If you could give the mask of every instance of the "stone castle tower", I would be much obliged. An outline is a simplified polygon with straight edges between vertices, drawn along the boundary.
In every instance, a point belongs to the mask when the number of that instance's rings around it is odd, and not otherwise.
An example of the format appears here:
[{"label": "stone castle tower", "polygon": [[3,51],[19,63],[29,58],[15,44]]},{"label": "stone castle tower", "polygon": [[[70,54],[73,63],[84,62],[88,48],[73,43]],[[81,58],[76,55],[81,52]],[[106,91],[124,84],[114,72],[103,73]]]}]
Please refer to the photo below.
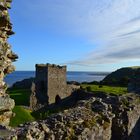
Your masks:
[{"label": "stone castle tower", "polygon": [[[36,72],[35,83],[32,87],[32,92],[30,104],[31,108],[33,108],[34,104],[40,104],[44,105],[45,104],[49,104],[56,103],[59,99],[63,99],[63,98],[67,97],[66,89],[67,89],[66,71],[66,66],[60,66],[52,64],[36,64]],[[34,101],[33,97],[33,93],[35,98],[36,96],[36,101]]]}]

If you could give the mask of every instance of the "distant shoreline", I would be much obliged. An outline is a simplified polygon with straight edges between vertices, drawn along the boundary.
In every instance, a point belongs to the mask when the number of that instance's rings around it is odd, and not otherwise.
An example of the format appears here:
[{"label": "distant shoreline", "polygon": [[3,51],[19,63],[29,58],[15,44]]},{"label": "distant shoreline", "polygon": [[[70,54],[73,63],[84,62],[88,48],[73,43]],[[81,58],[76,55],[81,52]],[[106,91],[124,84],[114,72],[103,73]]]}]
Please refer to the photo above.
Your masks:
[{"label": "distant shoreline", "polygon": [[[100,81],[107,75],[110,73],[106,72],[80,72],[68,71],[67,74],[67,81],[76,81],[82,83],[80,82],[85,82]],[[11,86],[15,83],[19,81],[21,81],[25,79],[32,78],[30,77],[35,77],[35,71],[16,71],[6,76],[5,80],[8,85]]]},{"label": "distant shoreline", "polygon": [[112,72],[104,72],[106,73],[102,72],[101,73],[91,74],[88,75],[94,75],[105,76],[111,73]]}]

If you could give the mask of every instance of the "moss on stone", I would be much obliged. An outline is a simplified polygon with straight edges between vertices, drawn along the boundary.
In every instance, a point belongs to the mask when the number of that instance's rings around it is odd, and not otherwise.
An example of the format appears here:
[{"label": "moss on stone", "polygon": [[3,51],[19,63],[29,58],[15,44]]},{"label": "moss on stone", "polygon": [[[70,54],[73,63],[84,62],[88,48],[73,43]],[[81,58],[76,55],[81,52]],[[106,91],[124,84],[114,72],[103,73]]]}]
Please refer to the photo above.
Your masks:
[{"label": "moss on stone", "polygon": [[89,120],[85,120],[82,124],[85,128],[91,128],[97,124],[95,123],[97,123],[95,118],[93,118]]},{"label": "moss on stone", "polygon": [[103,126],[104,129],[107,129],[110,125],[110,123],[106,121],[104,121]]}]

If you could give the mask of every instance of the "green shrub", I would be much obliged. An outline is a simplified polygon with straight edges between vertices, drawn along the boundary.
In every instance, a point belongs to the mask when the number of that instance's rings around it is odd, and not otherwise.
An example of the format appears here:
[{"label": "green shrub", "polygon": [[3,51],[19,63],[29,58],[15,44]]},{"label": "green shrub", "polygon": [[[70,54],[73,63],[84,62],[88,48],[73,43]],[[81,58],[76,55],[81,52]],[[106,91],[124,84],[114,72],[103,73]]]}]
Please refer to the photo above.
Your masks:
[{"label": "green shrub", "polygon": [[103,86],[104,85],[99,85],[99,88],[102,88]]},{"label": "green shrub", "polygon": [[86,90],[89,92],[93,91],[92,90],[90,86],[89,86],[85,88],[87,89]]}]

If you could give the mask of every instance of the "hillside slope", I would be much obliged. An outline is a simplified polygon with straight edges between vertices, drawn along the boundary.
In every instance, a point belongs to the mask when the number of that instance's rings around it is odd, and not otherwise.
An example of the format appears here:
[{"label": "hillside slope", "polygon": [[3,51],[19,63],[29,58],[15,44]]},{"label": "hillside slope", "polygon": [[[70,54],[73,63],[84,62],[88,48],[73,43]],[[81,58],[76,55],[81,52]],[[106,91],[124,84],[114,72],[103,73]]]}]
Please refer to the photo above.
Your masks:
[{"label": "hillside slope", "polygon": [[[106,76],[102,81],[103,84],[110,85],[125,86],[127,86],[130,79],[132,79],[135,75],[136,71],[140,70],[140,67],[126,67],[119,69]],[[140,78],[140,75],[136,75],[139,76]]]}]

